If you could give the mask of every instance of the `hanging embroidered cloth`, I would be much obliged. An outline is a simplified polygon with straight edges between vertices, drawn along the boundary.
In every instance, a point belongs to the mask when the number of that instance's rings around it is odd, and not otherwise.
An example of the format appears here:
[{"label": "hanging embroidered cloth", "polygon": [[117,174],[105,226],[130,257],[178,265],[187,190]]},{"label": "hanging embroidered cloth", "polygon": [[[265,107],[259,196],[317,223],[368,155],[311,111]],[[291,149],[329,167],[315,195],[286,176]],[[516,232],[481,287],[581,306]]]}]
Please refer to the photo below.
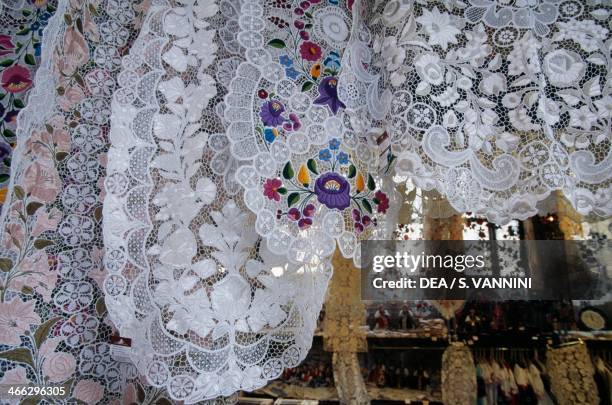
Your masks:
[{"label": "hanging embroidered cloth", "polygon": [[[359,240],[388,237],[395,227],[403,190],[396,182],[409,180],[434,200],[440,194],[458,212],[471,211],[499,224],[534,215],[553,191],[560,190],[581,214],[607,216],[612,213],[610,152],[612,109],[609,68],[612,50],[610,4],[604,0],[579,1],[403,0],[245,0],[61,1],[55,3],[2,1],[0,57],[2,136],[17,149],[0,148],[0,183],[10,182],[0,226],[2,244],[0,322],[5,322],[1,383],[67,383],[71,397],[88,403],[109,402],[119,397],[168,398],[193,403],[260,387],[300,362],[307,354],[331,270],[330,257],[335,248],[360,266]],[[117,333],[133,339],[132,365],[111,359],[107,336]],[[444,205],[436,215],[455,212]]]}]

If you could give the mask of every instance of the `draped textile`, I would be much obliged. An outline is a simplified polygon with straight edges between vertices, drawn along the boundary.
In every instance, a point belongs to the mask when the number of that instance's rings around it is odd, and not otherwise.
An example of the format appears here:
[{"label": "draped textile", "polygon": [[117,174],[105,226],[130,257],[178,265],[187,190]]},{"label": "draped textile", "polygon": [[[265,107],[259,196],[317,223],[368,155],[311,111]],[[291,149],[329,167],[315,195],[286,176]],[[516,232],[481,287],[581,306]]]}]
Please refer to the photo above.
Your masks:
[{"label": "draped textile", "polygon": [[612,212],[611,103],[609,64],[611,48],[609,3],[604,1],[510,1],[470,0],[432,2],[368,1],[359,24],[360,35],[349,48],[355,62],[342,92],[359,117],[367,114],[369,124],[387,131],[391,139],[392,153],[397,156],[396,173],[408,176],[421,188],[441,192],[458,212],[469,211],[485,215],[493,222],[504,223],[511,219],[524,219],[536,213],[538,203],[559,189],[581,215],[609,216]]},{"label": "draped textile", "polygon": [[[533,216],[552,192],[559,189],[582,215],[608,216],[612,213],[610,156],[612,100],[609,69],[612,49],[610,7],[606,1],[378,0],[144,0],[33,1],[4,0],[1,8],[0,57],[2,136],[15,150],[0,145],[0,183],[9,185],[0,225],[0,383],[65,384],[71,397],[87,403],[183,401],[193,403],[260,387],[306,357],[331,271],[330,258],[335,249],[360,266],[359,240],[389,236],[402,202],[394,180],[408,178],[428,195],[444,197],[455,211],[482,214],[495,223]],[[114,333],[133,339],[132,364],[112,359],[108,337]]]}]

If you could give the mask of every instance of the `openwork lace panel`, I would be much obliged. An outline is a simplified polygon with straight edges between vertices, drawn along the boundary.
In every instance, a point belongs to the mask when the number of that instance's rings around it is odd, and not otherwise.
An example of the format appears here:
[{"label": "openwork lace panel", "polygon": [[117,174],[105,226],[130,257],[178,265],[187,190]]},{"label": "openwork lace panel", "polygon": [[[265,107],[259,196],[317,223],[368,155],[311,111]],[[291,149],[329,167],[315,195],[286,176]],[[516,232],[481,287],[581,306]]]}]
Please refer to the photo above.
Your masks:
[{"label": "openwork lace panel", "polygon": [[305,356],[311,345],[317,318],[330,274],[330,266],[324,262],[317,266],[299,266],[271,253],[255,231],[254,216],[243,208],[240,187],[229,179],[227,171],[238,165],[229,153],[230,142],[222,132],[223,122],[215,110],[229,82],[225,79],[238,64],[242,52],[234,40],[237,30],[227,28],[239,20],[242,25],[251,20],[239,17],[237,3],[204,1],[154,1],[137,40],[123,61],[113,102],[104,209],[105,266],[109,273],[104,285],[107,307],[122,336],[131,337],[133,344],[132,360],[150,385],[166,389],[172,399],[193,403],[242,390],[254,390],[279,376],[285,367],[295,367]]},{"label": "openwork lace panel", "polygon": [[39,64],[42,51],[42,35],[49,19],[55,11],[57,6],[57,1],[47,1],[34,4],[21,2],[5,2],[4,7],[0,6],[0,203],[4,203],[6,196],[10,171],[12,150],[16,143],[16,116],[24,107],[33,84],[33,77]]},{"label": "openwork lace panel", "polygon": [[[69,395],[65,402],[108,403],[121,396],[127,400],[164,403],[159,389],[144,389],[137,381],[137,369],[132,365],[115,361],[110,355],[108,339],[113,330],[107,317],[101,290],[103,282],[101,224],[101,188],[104,175],[111,100],[122,55],[128,50],[140,20],[139,16],[146,3],[108,0],[104,1],[60,1],[56,12],[44,32],[41,61],[27,105],[18,115],[17,144],[11,169],[11,183],[3,213],[1,230],[2,250],[0,260],[0,326],[3,344],[0,348],[0,380],[2,384],[63,385]],[[50,400],[41,396],[37,401]]]},{"label": "openwork lace panel", "polygon": [[389,209],[390,201],[389,191],[381,189],[381,182],[376,180],[379,167],[388,170],[387,161],[381,162],[376,143],[367,141],[358,120],[351,121],[346,113],[346,106],[338,95],[338,78],[344,67],[343,51],[349,42],[353,18],[350,1],[313,1],[305,2],[280,0],[276,1],[246,1],[241,8],[239,42],[245,50],[246,60],[239,65],[225,100],[225,119],[233,156],[244,163],[238,170],[236,179],[245,189],[245,203],[257,216],[255,228],[265,239],[273,252],[285,254],[292,263],[314,263],[329,258],[337,245],[344,256],[359,262],[359,240],[373,236],[381,226],[380,219]]},{"label": "openwork lace panel", "polygon": [[504,223],[513,218],[524,219],[537,213],[536,204],[555,190],[561,190],[580,214],[610,215],[612,211],[612,169],[611,140],[612,100],[609,70],[611,56],[610,3],[605,1],[541,0],[535,2],[476,0],[450,0],[446,1],[366,1],[347,53],[351,56],[349,80],[341,83],[341,97],[357,116],[367,116],[369,124],[388,133],[392,146],[390,155],[397,158],[396,173],[409,176],[420,188],[440,191],[458,212],[474,211],[497,223]]}]

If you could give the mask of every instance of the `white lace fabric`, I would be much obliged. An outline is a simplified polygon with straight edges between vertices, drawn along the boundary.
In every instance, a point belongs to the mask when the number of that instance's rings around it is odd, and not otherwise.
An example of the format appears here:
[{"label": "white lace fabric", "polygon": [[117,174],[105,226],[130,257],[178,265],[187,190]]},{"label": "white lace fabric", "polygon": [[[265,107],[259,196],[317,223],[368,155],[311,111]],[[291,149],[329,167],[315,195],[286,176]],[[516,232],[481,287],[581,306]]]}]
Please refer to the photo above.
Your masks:
[{"label": "white lace fabric", "polygon": [[239,42],[245,49],[246,60],[238,67],[225,100],[225,117],[232,154],[244,164],[237,171],[236,179],[245,188],[245,204],[258,216],[254,228],[265,238],[272,252],[286,255],[291,263],[315,263],[329,258],[337,245],[344,256],[359,264],[360,254],[358,241],[375,235],[389,206],[390,195],[382,190],[377,174],[380,164],[379,149],[373,139],[361,133],[357,121],[349,121],[345,105],[338,95],[338,76],[345,69],[343,52],[350,39],[352,23],[351,6],[345,2],[248,1],[241,8]]},{"label": "white lace fabric", "polygon": [[609,3],[597,1],[587,3],[576,1],[499,2],[486,0],[454,1],[394,1],[367,1],[360,23],[369,34],[350,45],[351,56],[358,47],[363,62],[346,74],[357,78],[358,85],[346,84],[353,91],[356,116],[367,115],[371,125],[389,132],[393,154],[397,156],[396,173],[410,177],[425,190],[437,189],[458,212],[470,211],[485,215],[494,223],[504,223],[511,219],[525,219],[537,213],[537,204],[556,190],[561,190],[579,213],[608,216],[612,213],[611,96],[609,75],[610,49]]},{"label": "white lace fabric", "polygon": [[[296,366],[308,352],[330,272],[328,263],[308,267],[292,265],[270,253],[255,232],[253,217],[246,212],[225,168],[239,165],[226,153],[229,144],[221,132],[222,122],[211,107],[220,94],[212,74],[228,74],[219,68],[235,65],[236,57],[218,47],[217,29],[223,41],[232,42],[222,29],[232,20],[219,19],[218,12],[231,13],[234,9],[231,3],[183,1],[170,4],[159,0],[153,3],[138,39],[123,62],[118,80],[121,87],[114,96],[104,211],[105,264],[109,272],[105,285],[107,307],[121,334],[133,340],[132,360],[151,385],[165,388],[172,399],[192,403],[232,394],[239,390],[253,390],[278,377],[284,368]],[[228,56],[217,63],[219,55]]]},{"label": "white lace fabric", "polygon": [[[330,257],[336,247],[359,266],[359,240],[384,236],[397,208],[392,175],[408,176],[421,189],[440,192],[456,210],[482,214],[495,223],[531,216],[552,191],[561,190],[581,214],[611,215],[611,177],[610,4],[600,1],[551,0],[502,2],[485,0],[402,1],[260,0],[153,0],[142,27],[133,2],[110,0],[88,3],[61,1],[45,32],[42,59],[26,109],[20,112],[9,194],[2,218],[4,300],[35,300],[41,322],[59,315],[65,344],[55,354],[74,357],[79,378],[92,386],[104,379],[101,395],[109,400],[122,394],[122,386],[137,375],[134,367],[111,360],[98,282],[103,283],[106,307],[121,335],[133,338],[133,362],[155,392],[167,391],[172,400],[193,403],[260,387],[306,357],[331,272]],[[22,280],[33,269],[52,286]],[[103,246],[105,251],[104,272],[96,268]],[[79,322],[87,327],[83,333],[73,333]],[[103,230],[99,207],[104,198]],[[18,7],[20,0],[2,4]]]}]

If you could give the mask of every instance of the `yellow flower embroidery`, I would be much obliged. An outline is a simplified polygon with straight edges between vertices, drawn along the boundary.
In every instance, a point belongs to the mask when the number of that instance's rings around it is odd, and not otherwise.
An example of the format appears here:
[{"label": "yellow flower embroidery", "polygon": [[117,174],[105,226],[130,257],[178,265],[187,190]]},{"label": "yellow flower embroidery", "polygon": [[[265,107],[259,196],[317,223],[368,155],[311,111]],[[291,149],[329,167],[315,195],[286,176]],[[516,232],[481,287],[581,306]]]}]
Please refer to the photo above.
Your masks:
[{"label": "yellow flower embroidery", "polygon": [[298,180],[302,185],[306,186],[311,183],[310,182],[310,176],[307,168],[306,165],[302,164],[298,172]]},{"label": "yellow flower embroidery", "polygon": [[356,181],[356,188],[357,192],[362,192],[365,188],[365,180],[362,174],[360,172],[357,176]]}]

